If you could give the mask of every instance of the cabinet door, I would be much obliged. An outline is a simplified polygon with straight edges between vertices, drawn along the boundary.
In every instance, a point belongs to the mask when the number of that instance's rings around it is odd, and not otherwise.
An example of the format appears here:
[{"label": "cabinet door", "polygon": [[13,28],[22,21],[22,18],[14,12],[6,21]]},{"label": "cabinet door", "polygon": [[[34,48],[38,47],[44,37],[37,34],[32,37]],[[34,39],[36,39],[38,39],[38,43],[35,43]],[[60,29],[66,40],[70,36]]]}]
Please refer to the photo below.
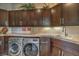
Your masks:
[{"label": "cabinet door", "polygon": [[9,22],[9,26],[12,26],[14,24],[13,20],[13,16],[14,16],[12,11],[9,11],[9,20],[8,18]]},{"label": "cabinet door", "polygon": [[0,26],[8,26],[8,11],[4,10],[0,10]]},{"label": "cabinet door", "polygon": [[61,21],[61,10],[62,12],[61,7],[62,7],[61,4],[59,4],[57,5],[51,9],[52,17],[52,25],[55,26],[60,26],[62,22]]},{"label": "cabinet door", "polygon": [[23,26],[24,22],[23,24],[23,13],[22,15],[23,12],[18,10],[16,11],[10,11],[9,14],[9,26],[18,26],[16,27],[20,26]]},{"label": "cabinet door", "polygon": [[34,11],[36,10],[32,10],[31,12],[30,10],[30,21],[29,21],[31,26],[35,27],[36,26],[38,25],[37,21],[38,19],[37,18],[38,16],[36,12]]},{"label": "cabinet door", "polygon": [[62,56],[75,56],[73,54],[66,51],[62,51]]},{"label": "cabinet door", "polygon": [[23,26],[24,22],[23,24],[23,18],[22,11],[16,11],[14,16],[15,26]]},{"label": "cabinet door", "polygon": [[40,22],[41,18],[42,20],[41,16],[41,12],[33,11],[32,11],[30,16],[31,20],[30,23],[31,21],[32,26],[37,27],[43,26],[40,24]]},{"label": "cabinet door", "polygon": [[22,12],[23,14],[23,26],[31,26],[31,22],[33,21],[29,20],[32,18],[30,16],[31,12],[29,11],[24,11]]},{"label": "cabinet door", "polygon": [[52,56],[61,56],[61,51],[62,53],[61,49],[57,48],[59,47],[54,47],[53,45],[52,50]]},{"label": "cabinet door", "polygon": [[30,27],[28,26],[37,26],[38,25],[38,21],[36,21],[40,18],[38,18],[38,14],[34,12],[36,11],[29,10],[25,11],[19,10],[15,11],[10,11],[9,14],[9,20],[10,26],[24,26],[22,27],[26,26]]},{"label": "cabinet door", "polygon": [[3,55],[4,53],[4,39],[1,35],[0,37],[0,55]]},{"label": "cabinet door", "polygon": [[40,18],[40,26],[47,26],[45,27],[51,26],[51,11],[49,10],[42,10],[41,14],[42,18],[41,20]]},{"label": "cabinet door", "polygon": [[78,10],[78,4],[73,3],[71,4],[65,3],[67,4],[62,4],[63,6],[62,5],[63,9],[63,16],[62,14],[63,18],[61,19],[65,22],[62,24],[69,26],[70,26],[74,25],[72,26],[79,25],[79,21]]},{"label": "cabinet door", "polygon": [[41,50],[39,50],[40,54],[39,52],[40,56],[50,56],[50,39],[46,38],[41,38],[40,41],[40,45],[39,49]]},{"label": "cabinet door", "polygon": [[15,18],[15,11],[9,11],[9,26],[15,26],[16,25]]},{"label": "cabinet door", "polygon": [[39,14],[34,10],[29,10],[21,12],[23,13],[23,19],[22,17],[23,21],[23,26],[34,26],[32,27],[38,26],[39,22],[38,24],[39,21],[37,21],[41,18],[39,18]]},{"label": "cabinet door", "polygon": [[49,52],[51,51],[49,51],[49,47],[47,43],[41,43],[40,46],[40,56],[49,56]]}]

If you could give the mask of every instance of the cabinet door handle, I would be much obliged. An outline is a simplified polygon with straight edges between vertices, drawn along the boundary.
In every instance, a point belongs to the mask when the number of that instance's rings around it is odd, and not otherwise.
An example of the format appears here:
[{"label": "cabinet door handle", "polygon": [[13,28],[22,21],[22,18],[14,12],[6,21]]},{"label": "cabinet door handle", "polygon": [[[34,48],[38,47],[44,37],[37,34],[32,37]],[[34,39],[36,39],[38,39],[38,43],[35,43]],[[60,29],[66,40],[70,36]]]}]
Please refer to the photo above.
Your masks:
[{"label": "cabinet door handle", "polygon": [[60,17],[60,25],[62,25],[62,19]]},{"label": "cabinet door handle", "polygon": [[61,51],[59,49],[58,56],[60,56]]},{"label": "cabinet door handle", "polygon": [[64,25],[64,18],[61,19],[63,20],[61,20],[63,25]]},{"label": "cabinet door handle", "polygon": [[62,50],[61,56],[64,56],[64,52]]}]

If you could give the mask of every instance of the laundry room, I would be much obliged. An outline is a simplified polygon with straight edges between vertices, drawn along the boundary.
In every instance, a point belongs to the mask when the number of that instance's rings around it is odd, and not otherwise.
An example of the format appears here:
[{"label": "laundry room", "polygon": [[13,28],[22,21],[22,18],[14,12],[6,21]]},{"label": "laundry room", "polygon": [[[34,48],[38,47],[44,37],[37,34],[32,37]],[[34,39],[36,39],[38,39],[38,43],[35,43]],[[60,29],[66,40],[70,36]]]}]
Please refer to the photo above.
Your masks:
[{"label": "laundry room", "polygon": [[78,17],[79,13],[79,4],[73,3],[0,3],[0,56],[79,56],[79,15]]}]

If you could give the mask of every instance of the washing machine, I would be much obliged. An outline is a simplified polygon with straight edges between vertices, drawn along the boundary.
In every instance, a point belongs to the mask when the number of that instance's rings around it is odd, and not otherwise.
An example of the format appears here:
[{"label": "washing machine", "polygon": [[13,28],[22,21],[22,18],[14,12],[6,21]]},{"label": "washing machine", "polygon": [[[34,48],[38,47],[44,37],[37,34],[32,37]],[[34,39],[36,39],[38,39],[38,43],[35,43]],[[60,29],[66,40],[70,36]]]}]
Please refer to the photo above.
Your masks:
[{"label": "washing machine", "polygon": [[8,43],[8,47],[9,45],[8,50],[8,55],[13,56],[21,56],[22,54],[22,39],[24,38],[18,37],[10,37]]},{"label": "washing machine", "polygon": [[39,38],[24,38],[23,41],[23,55],[26,56],[38,56],[39,54]]}]

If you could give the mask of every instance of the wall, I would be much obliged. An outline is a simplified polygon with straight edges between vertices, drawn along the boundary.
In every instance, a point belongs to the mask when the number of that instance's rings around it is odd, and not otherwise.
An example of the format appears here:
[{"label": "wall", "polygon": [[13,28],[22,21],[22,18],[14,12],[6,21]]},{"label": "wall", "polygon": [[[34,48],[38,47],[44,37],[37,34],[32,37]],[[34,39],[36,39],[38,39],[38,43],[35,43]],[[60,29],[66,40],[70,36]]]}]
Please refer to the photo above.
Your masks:
[{"label": "wall", "polygon": [[[42,27],[36,27],[36,28],[34,27],[32,28],[32,33],[34,33],[34,34],[45,34],[45,35],[65,35],[65,31],[63,31],[63,27],[51,27],[51,28],[50,27],[46,29],[46,27],[43,27],[43,28]],[[65,28],[66,28],[66,33],[68,36],[72,36],[72,37],[79,37],[79,26],[66,26]],[[50,28],[50,29],[49,28]]]}]

